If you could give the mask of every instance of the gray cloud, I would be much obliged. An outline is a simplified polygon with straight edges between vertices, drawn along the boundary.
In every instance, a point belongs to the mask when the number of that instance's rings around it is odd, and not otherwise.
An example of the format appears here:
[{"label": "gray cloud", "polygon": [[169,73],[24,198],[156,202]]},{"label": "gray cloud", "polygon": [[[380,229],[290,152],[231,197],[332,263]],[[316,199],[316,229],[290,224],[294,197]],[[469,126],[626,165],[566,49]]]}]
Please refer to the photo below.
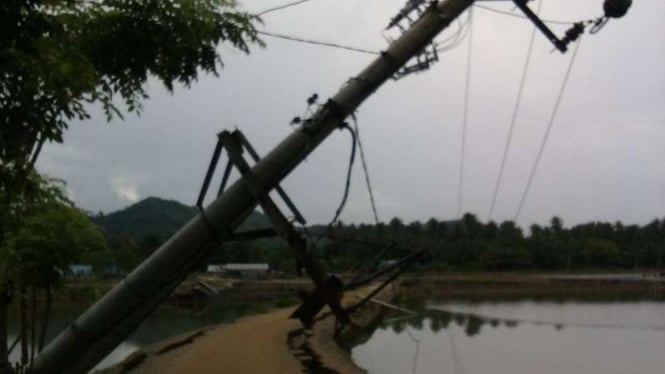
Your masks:
[{"label": "gray cloud", "polygon": [[[239,127],[263,154],[291,131],[288,122],[305,111],[305,99],[315,91],[322,97],[331,96],[347,80],[372,60],[373,56],[267,38],[267,49],[255,49],[249,57],[220,46],[226,64],[220,78],[204,77],[190,90],[180,89],[171,96],[156,82],[151,82],[144,115],[107,124],[98,112],[89,122],[72,124],[63,145],[48,145],[38,163],[41,171],[67,180],[78,204],[90,210],[112,211],[129,204],[134,197],[161,196],[194,204],[217,134],[223,128]],[[665,29],[660,16],[665,13],[665,3],[657,1],[637,1],[626,18],[610,22],[599,34],[585,37],[545,153],[519,223],[545,222],[555,213],[571,224],[588,220],[619,220],[641,223],[665,214],[665,65]],[[467,42],[441,56],[441,61],[428,72],[386,84],[359,109],[358,116],[381,219],[400,216],[407,220],[455,217],[456,213]],[[486,219],[521,75],[531,26],[529,22],[475,9],[472,69],[463,208]],[[561,55],[538,33],[523,100],[495,213],[496,220],[513,217],[548,121],[570,54]],[[381,50],[386,44],[380,31],[403,4],[402,0],[327,1],[317,0],[265,17],[265,30]],[[350,145],[347,133],[336,133],[282,183],[312,223],[330,220],[341,197]],[[602,1],[545,1],[542,10],[545,18],[573,20],[599,16]],[[372,218],[359,162],[343,221],[370,222]],[[249,10],[264,9],[280,2],[263,0],[245,4]],[[510,11],[510,4],[486,3]]]}]

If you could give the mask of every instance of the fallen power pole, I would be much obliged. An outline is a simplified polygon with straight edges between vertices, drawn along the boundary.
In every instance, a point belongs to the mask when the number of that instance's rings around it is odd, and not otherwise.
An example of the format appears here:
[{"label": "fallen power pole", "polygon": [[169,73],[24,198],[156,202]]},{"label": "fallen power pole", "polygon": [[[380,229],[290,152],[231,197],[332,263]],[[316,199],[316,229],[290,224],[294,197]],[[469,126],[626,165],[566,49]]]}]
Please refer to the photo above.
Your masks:
[{"label": "fallen power pole", "polygon": [[[33,371],[39,373],[85,373],[91,369],[129,335],[175,288],[183,279],[194,271],[207,254],[234,231],[257,205],[257,200],[246,183],[240,179],[205,209],[203,213],[195,217],[123,280],[99,300],[53,340],[36,358]],[[350,80],[302,126],[297,129],[254,166],[250,171],[266,193],[270,191],[325,139],[366,99],[387,80],[394,76],[412,57],[416,56],[432,42],[433,38],[449,25],[472,4],[475,0],[443,0],[428,7],[419,19],[395,41],[375,60],[356,77]]]},{"label": "fallen power pole", "polygon": [[[186,277],[198,268],[209,253],[223,242],[240,237],[233,232],[259,204],[270,217],[275,230],[295,251],[297,259],[306,270],[317,288],[308,301],[303,301],[297,315],[304,322],[309,321],[326,302],[342,323],[347,315],[331,290],[340,291],[344,287],[331,281],[312,256],[307,254],[306,244],[267,195],[275,188],[301,223],[305,222],[278,184],[324,140],[366,99],[387,80],[428,69],[438,58],[436,46],[432,42],[435,37],[476,1],[474,0],[445,0],[439,1],[409,0],[406,7],[390,22],[389,29],[396,26],[404,32],[375,60],[357,76],[349,80],[336,95],[323,105],[301,126],[279,144],[261,160],[240,132],[222,132],[199,201],[200,213],[54,339],[38,356],[30,372],[39,373],[84,373],[90,370],[128,336]],[[527,0],[512,0],[561,52],[584,32],[585,26],[592,25],[590,33],[596,33],[612,18],[621,18],[631,5],[632,0],[605,0],[603,4],[605,15],[597,19],[575,23],[562,38],[557,37],[527,6]],[[234,184],[204,210],[201,204],[222,145],[226,147],[231,160],[225,172],[227,177],[232,163],[241,171],[243,178]],[[241,156],[245,148],[257,163],[251,168]],[[380,271],[365,279],[357,279],[355,285],[366,282],[394,269]],[[398,269],[375,293],[400,274]],[[372,292],[354,309],[371,299]],[[423,254],[415,253],[405,263]],[[415,12],[418,17],[414,23],[410,17]],[[406,20],[410,26],[406,27],[400,25]]]}]

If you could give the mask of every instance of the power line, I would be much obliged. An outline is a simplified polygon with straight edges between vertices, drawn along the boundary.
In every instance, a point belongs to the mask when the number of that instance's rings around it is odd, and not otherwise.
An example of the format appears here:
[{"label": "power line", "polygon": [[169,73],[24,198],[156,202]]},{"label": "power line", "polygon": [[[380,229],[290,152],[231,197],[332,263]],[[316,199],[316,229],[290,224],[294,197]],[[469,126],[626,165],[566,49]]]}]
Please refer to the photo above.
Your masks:
[{"label": "power line", "polygon": [[[375,55],[381,55],[381,52],[373,50],[345,45],[331,42],[310,39],[266,31],[257,31],[258,34],[271,37],[290,41],[319,46],[334,48],[360,53]],[[470,13],[465,22],[460,21],[460,26],[455,34],[436,44],[451,43],[437,48],[438,53],[449,51],[460,44],[466,36],[468,32],[470,21]],[[289,5],[292,6],[311,0],[302,0]],[[257,16],[273,10],[270,9],[257,14]],[[286,6],[273,8],[276,10],[285,8]]]},{"label": "power line", "polygon": [[[495,207],[497,198],[506,164],[507,158],[512,141],[513,133],[517,117],[521,103],[522,96],[531,59],[534,42],[535,41],[536,27],[533,25],[529,43],[526,58],[524,65],[520,84],[514,108],[506,142],[504,148],[502,159],[500,166],[499,172],[495,186],[488,216],[488,221],[491,220]],[[541,0],[536,11],[536,15],[540,13],[542,6],[543,0]]]},{"label": "power line", "polygon": [[463,361],[460,353],[454,339],[454,335],[451,329],[448,333],[451,343],[451,351],[453,362],[453,367],[454,373],[458,373],[458,369],[462,374],[466,373],[465,372]]},{"label": "power line", "polygon": [[352,138],[352,143],[351,154],[349,160],[347,174],[346,178],[344,191],[342,199],[335,213],[335,215],[331,222],[329,223],[328,228],[332,227],[337,221],[343,210],[345,206],[347,201],[350,188],[352,172],[355,159],[357,139],[356,135],[353,129],[347,125],[344,125],[342,128],[348,130]]},{"label": "power line", "polygon": [[517,210],[513,221],[516,221],[520,214],[524,204],[540,162],[543,153],[556,117],[566,87],[580,46],[582,39],[581,37],[577,43],[572,56],[568,67],[558,96],[544,136],[541,145],[531,172],[525,189],[523,193]]},{"label": "power line", "polygon": [[258,34],[281,39],[314,45],[329,47],[350,51],[368,54],[375,55],[380,55],[380,52],[354,47],[338,44],[330,42],[320,41],[291,36],[275,33],[264,31],[257,31]]},{"label": "power line", "polygon": [[464,22],[460,21],[458,17],[457,21],[458,23],[458,28],[456,32],[452,35],[446,38],[439,42],[436,42],[437,46],[439,44],[443,45],[435,50],[439,53],[446,52],[460,45],[467,35],[469,30],[470,18],[470,10]]},{"label": "power line", "polygon": [[472,16],[472,8],[469,12],[469,40],[467,56],[466,79],[466,84],[464,100],[463,120],[462,127],[462,139],[459,175],[457,210],[457,215],[458,219],[461,218],[462,202],[463,194],[462,196],[463,187],[466,145],[466,134],[467,130],[469,101],[470,81],[470,76],[472,52],[473,31]]},{"label": "power line", "polygon": [[[474,7],[479,8],[496,13],[517,18],[525,19],[529,19],[524,15],[506,11],[501,10],[487,6],[482,5],[474,4]],[[572,21],[552,20],[540,19],[545,23],[565,25],[572,25],[578,22]]]},{"label": "power line", "polygon": [[365,178],[366,183],[369,195],[371,205],[376,225],[380,223],[378,216],[374,198],[373,192],[370,181],[369,173],[364,153],[360,135],[358,123],[355,114],[351,114],[354,124],[355,133],[356,139],[360,153],[360,156]]},{"label": "power line", "polygon": [[266,14],[284,9],[305,3],[312,0],[299,0],[293,2],[270,8],[255,14],[255,16],[259,17]]}]

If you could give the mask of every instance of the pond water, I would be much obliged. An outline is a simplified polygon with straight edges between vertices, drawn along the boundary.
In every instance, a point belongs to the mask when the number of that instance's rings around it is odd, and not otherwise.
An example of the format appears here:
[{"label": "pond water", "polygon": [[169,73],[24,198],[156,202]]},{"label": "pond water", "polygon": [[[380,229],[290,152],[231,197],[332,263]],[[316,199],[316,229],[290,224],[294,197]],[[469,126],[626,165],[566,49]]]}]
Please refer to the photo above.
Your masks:
[{"label": "pond water", "polygon": [[365,343],[352,349],[352,357],[357,364],[371,373],[425,373],[558,374],[610,374],[650,374],[665,373],[665,299],[646,300],[564,301],[556,300],[470,301],[459,300],[429,301],[415,307],[420,312],[418,317],[388,317],[374,332]]},{"label": "pond water", "polygon": [[[113,365],[121,361],[138,348],[155,343],[161,340],[212,324],[230,321],[250,312],[252,308],[245,306],[221,306],[208,309],[203,313],[199,313],[167,307],[160,307],[132,334],[102,361],[94,369],[102,369]],[[47,341],[51,340],[63,329],[74,320],[86,309],[84,305],[55,306],[47,333]],[[18,324],[18,318],[16,310],[10,310],[9,345],[13,342],[17,334]],[[19,360],[20,348],[16,347],[10,356],[12,362]]]}]

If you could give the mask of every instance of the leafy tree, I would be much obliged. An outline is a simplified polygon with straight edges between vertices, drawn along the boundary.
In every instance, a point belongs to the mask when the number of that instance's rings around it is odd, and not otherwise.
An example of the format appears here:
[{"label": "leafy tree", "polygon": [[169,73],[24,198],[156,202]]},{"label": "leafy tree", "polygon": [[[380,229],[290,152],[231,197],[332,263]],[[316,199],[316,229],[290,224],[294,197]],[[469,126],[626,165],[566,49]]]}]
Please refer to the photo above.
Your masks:
[{"label": "leafy tree", "polygon": [[435,218],[431,218],[426,222],[425,226],[427,231],[427,234],[433,237],[435,237],[437,233],[438,229],[438,222]]},{"label": "leafy tree", "polygon": [[[105,246],[106,240],[101,232],[82,211],[77,208],[64,196],[61,183],[35,176],[38,181],[40,188],[34,199],[22,202],[21,207],[24,218],[9,232],[4,245],[0,247],[0,269],[5,278],[3,282],[10,282],[17,291],[19,299],[20,314],[21,364],[24,368],[31,364],[36,352],[43,346],[54,288],[58,283],[62,275],[69,271],[69,265],[81,259],[85,252],[103,250]],[[46,303],[42,317],[41,333],[37,327],[37,306],[38,294],[43,292]]]},{"label": "leafy tree", "polygon": [[476,238],[480,236],[482,225],[474,214],[469,213],[465,213],[462,217],[462,224],[465,230],[466,234],[468,238]]},{"label": "leafy tree", "polygon": [[525,249],[518,247],[512,247],[497,245],[492,245],[479,256],[480,267],[486,270],[509,270],[528,269],[531,265],[531,258],[529,254]]},{"label": "leafy tree", "polygon": [[217,75],[222,62],[216,48],[223,41],[242,51],[249,52],[249,43],[260,43],[253,25],[256,18],[235,9],[233,0],[100,0],[96,1],[44,0],[6,0],[0,7],[0,65],[4,74],[0,82],[0,120],[3,141],[0,155],[5,162],[13,161],[17,172],[21,171],[32,150],[46,141],[61,141],[69,120],[89,118],[87,103],[100,103],[108,117],[122,114],[115,99],[119,99],[128,111],[140,111],[142,100],[148,97],[144,86],[150,76],[157,78],[171,91],[176,81],[188,87],[197,80],[200,71]]},{"label": "leafy tree", "polygon": [[389,229],[392,235],[396,237],[400,235],[404,228],[404,225],[402,220],[396,217],[395,217],[390,220],[389,224]]},{"label": "leafy tree", "polygon": [[[416,248],[429,250],[426,270],[434,271],[465,270],[522,270],[527,269],[560,270],[577,268],[600,269],[660,268],[665,254],[665,223],[658,218],[643,227],[619,223],[592,222],[565,228],[561,219],[553,216],[550,226],[530,225],[530,236],[525,236],[521,228],[511,221],[505,221],[498,224],[492,221],[485,223],[478,221],[472,214],[466,214],[462,220],[454,222],[439,221],[430,218],[423,226],[413,222],[405,227],[399,218],[394,218],[390,224],[390,240],[399,246],[386,253],[385,258],[396,259],[408,254],[408,250]],[[339,264],[345,264],[344,268],[349,268],[376,255],[376,248],[333,241],[326,242],[326,262],[340,268]],[[364,224],[357,226],[340,224],[335,228],[340,238],[361,238],[369,242],[389,242],[384,238],[373,236],[371,226]]]},{"label": "leafy tree", "polygon": [[613,242],[601,239],[587,239],[579,244],[582,258],[587,267],[606,269],[612,267],[617,261],[619,257],[619,247]]},{"label": "leafy tree", "polygon": [[504,221],[499,225],[498,236],[500,241],[507,244],[518,245],[522,242],[523,238],[523,234],[521,229],[512,221]]},{"label": "leafy tree", "polygon": [[[0,3],[0,246],[6,246],[8,232],[21,216],[14,214],[17,206],[31,193],[30,177],[44,142],[62,142],[62,135],[72,120],[90,118],[88,110],[91,104],[100,104],[109,120],[115,115],[122,117],[123,111],[140,113],[142,101],[148,97],[145,86],[150,76],[156,78],[171,92],[177,82],[188,88],[202,72],[217,75],[223,63],[216,46],[225,43],[248,54],[250,44],[261,44],[254,27],[258,18],[237,10],[232,0],[5,0]],[[15,287],[6,278],[0,284],[0,359],[0,370],[7,366],[7,343],[2,326],[6,325],[5,311]]]},{"label": "leafy tree", "polygon": [[550,223],[552,232],[556,235],[560,234],[563,230],[563,222],[561,218],[557,216],[555,216],[551,219]]},{"label": "leafy tree", "polygon": [[495,222],[494,221],[490,221],[484,226],[482,231],[484,235],[482,235],[484,240],[489,241],[495,240],[498,236],[499,232],[499,228]]},{"label": "leafy tree", "polygon": [[533,238],[539,238],[543,236],[544,235],[544,231],[542,227],[540,225],[536,224],[532,224],[530,227],[530,231],[532,239]]},{"label": "leafy tree", "polygon": [[138,247],[133,240],[127,239],[120,240],[117,240],[112,243],[110,251],[112,261],[109,265],[121,269],[123,272],[127,272],[136,266],[140,260]]},{"label": "leafy tree", "polygon": [[157,235],[153,234],[148,234],[141,239],[139,243],[139,248],[141,260],[142,260],[148,257],[162,244],[164,240]]}]

